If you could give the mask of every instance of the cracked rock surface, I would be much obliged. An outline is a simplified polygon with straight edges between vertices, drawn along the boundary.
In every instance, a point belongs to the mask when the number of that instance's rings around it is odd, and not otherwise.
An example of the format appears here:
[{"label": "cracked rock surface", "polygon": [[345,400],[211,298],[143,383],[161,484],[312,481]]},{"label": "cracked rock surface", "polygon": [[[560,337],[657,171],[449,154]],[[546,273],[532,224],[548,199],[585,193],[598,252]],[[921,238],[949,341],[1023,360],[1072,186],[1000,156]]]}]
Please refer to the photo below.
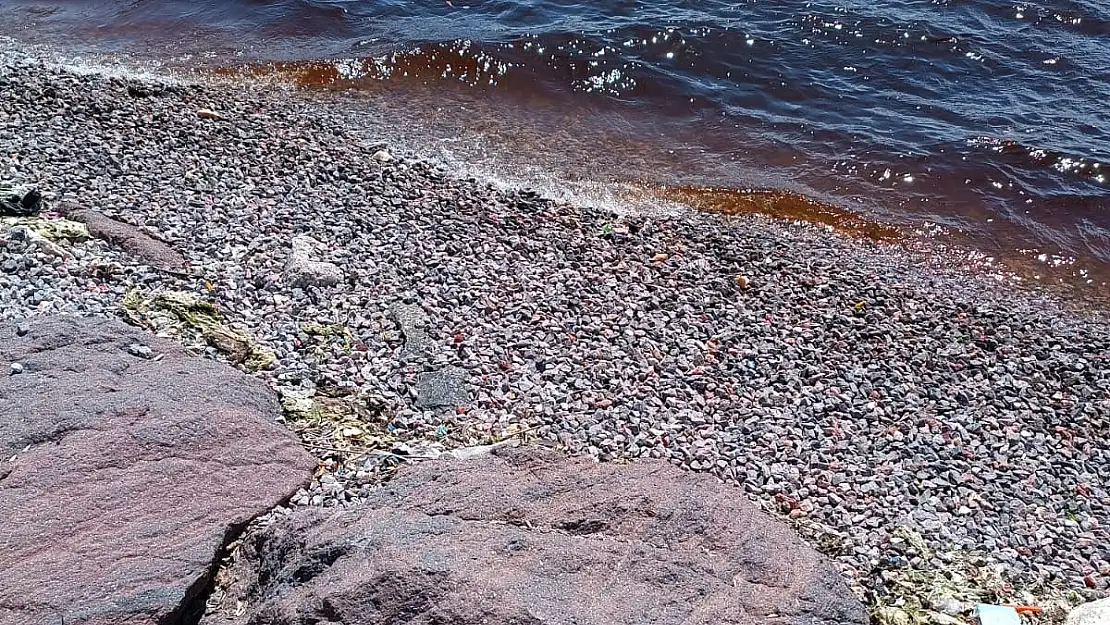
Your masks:
[{"label": "cracked rock surface", "polygon": [[223,546],[248,521],[288,498],[310,478],[315,462],[284,427],[274,421],[279,412],[275,397],[262,383],[220,362],[187,356],[180,346],[114,320],[48,317],[0,326],[0,363],[12,374],[0,378],[0,578],[0,625],[125,625],[182,623],[204,607],[200,598]]},{"label": "cracked rock surface", "polygon": [[702,624],[863,625],[868,616],[831,566],[784,525],[759,512],[737,489],[657,460],[628,465],[602,464],[533,448],[501,448],[481,459],[426,462],[407,469],[370,497],[365,506],[336,511],[306,509],[293,513],[250,538],[233,570],[237,597],[203,619],[202,625],[334,623],[439,623],[503,625]]}]

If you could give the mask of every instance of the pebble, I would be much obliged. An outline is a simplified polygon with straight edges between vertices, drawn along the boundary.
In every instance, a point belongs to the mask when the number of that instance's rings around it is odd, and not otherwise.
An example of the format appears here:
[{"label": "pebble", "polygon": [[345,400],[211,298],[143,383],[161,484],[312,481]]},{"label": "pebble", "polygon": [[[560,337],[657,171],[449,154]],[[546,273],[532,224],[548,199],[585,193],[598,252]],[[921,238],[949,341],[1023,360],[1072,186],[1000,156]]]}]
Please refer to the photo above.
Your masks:
[{"label": "pebble", "polygon": [[12,363],[10,366],[10,372],[14,375],[23,373],[25,369],[24,365],[20,363]]},{"label": "pebble", "polygon": [[132,355],[143,358],[151,358],[153,353],[151,348],[148,346],[140,344],[131,344],[128,349]]},{"label": "pebble", "polygon": [[[414,445],[463,432],[482,437],[522,428],[541,442],[612,461],[657,458],[719,477],[770,508],[844,534],[842,547],[829,553],[853,585],[872,587],[882,581],[875,568],[913,565],[914,554],[887,560],[896,528],[912,524],[932,550],[986,548],[1013,583],[1081,586],[1094,564],[1110,561],[1110,431],[1110,324],[1098,311],[1084,311],[1045,292],[1021,291],[890,248],[853,240],[815,227],[752,216],[618,215],[451,175],[435,163],[392,156],[363,131],[381,128],[343,98],[221,85],[197,86],[143,99],[127,95],[132,79],[73,73],[6,50],[0,53],[0,142],[8,159],[4,178],[42,182],[58,204],[94,205],[111,216],[152,228],[189,259],[195,275],[162,274],[101,241],[56,242],[73,256],[66,261],[0,228],[0,319],[15,321],[46,314],[112,316],[128,291],[189,290],[214,301],[230,324],[249,331],[277,355],[274,368],[254,373],[274,387],[350,389],[374,400],[386,433]],[[331,465],[292,504],[327,506],[356,504],[383,469],[380,458],[345,462],[320,452]],[[342,278],[291,282],[284,278],[294,239],[313,238],[312,259]],[[421,310],[419,349],[414,351],[390,310]],[[198,123],[187,114],[203,102],[218,102],[227,124]],[[346,331],[331,336],[305,332],[307,324],[338,325]],[[221,359],[205,342],[183,339],[190,352]],[[451,371],[442,400],[428,383]],[[683,251],[651,264],[662,249]],[[401,167],[380,167],[383,152]],[[1105,575],[1091,580],[1105,590]]]}]

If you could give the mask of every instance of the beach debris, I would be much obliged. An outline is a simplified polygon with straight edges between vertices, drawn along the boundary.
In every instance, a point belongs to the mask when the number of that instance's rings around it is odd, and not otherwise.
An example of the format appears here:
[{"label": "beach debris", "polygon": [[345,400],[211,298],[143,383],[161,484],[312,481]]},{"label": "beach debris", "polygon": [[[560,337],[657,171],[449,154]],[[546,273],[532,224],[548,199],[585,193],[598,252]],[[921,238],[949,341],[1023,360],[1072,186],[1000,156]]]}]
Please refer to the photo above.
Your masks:
[{"label": "beach debris", "polygon": [[211,120],[217,120],[222,119],[222,116],[218,113],[210,109],[206,108],[202,108],[197,110],[197,116],[202,119]]},{"label": "beach debris", "polygon": [[43,206],[42,195],[36,188],[28,186],[21,186],[8,183],[0,183],[0,216],[6,216],[21,217],[38,215],[42,210]]},{"label": "beach debris", "polygon": [[975,609],[976,625],[1022,625],[1021,619],[1018,613],[1013,607],[981,603],[976,605]]},{"label": "beach debris", "polygon": [[873,615],[876,622],[880,625],[915,625],[915,622],[908,612],[898,607],[892,606],[881,606],[875,610]]},{"label": "beach debris", "polygon": [[735,282],[739,288],[743,289],[747,289],[750,284],[750,279],[745,276],[741,274],[737,274],[735,278]]},{"label": "beach debris", "polygon": [[147,297],[137,290],[133,290],[126,295],[120,306],[121,317],[133,325],[146,328],[156,332],[172,330],[185,340],[208,345],[223,353],[232,362],[252,371],[266,369],[274,364],[276,357],[272,351],[260,345],[250,332],[229,326],[224,322],[216,305],[192,293],[180,291],[164,291]]},{"label": "beach debris", "polygon": [[620,221],[613,222],[603,222],[599,228],[598,236],[605,238],[610,238],[616,239],[630,235],[630,230],[628,224]]},{"label": "beach debris", "polygon": [[320,246],[319,242],[307,235],[301,235],[294,238],[292,242],[292,250],[284,271],[284,279],[288,285],[298,288],[304,288],[310,286],[333,286],[343,280],[343,271],[333,263],[315,260],[313,257]]},{"label": "beach debris", "polygon": [[[1067,589],[1043,585],[1022,589],[1003,579],[1003,567],[987,553],[951,550],[939,552],[931,548],[918,532],[908,526],[899,526],[893,531],[890,546],[892,554],[914,564],[882,572],[883,589],[869,598],[875,620],[881,625],[956,625],[970,622],[977,623],[978,606],[997,606],[1017,614],[1035,614],[1039,623],[1061,623],[1067,611],[1076,601],[1075,594]],[[1000,625],[1008,622],[1004,621],[987,621],[984,625]]]},{"label": "beach debris", "polygon": [[496,449],[507,446],[519,446],[521,441],[514,439],[509,439],[490,444],[445,449],[440,445],[413,445],[402,442],[395,443],[391,449],[391,453],[409,462],[444,459],[469,460],[490,454]]},{"label": "beach debris", "polygon": [[391,162],[395,160],[391,153],[388,150],[382,149],[375,152],[372,156],[373,160],[379,163],[387,163]]},{"label": "beach debris", "polygon": [[942,594],[929,598],[928,604],[931,609],[942,614],[953,617],[963,615],[971,612],[974,606],[971,602],[958,600],[952,596]]},{"label": "beach debris", "polygon": [[884,574],[886,594],[876,598],[876,618],[883,625],[897,625],[902,622],[898,612],[904,613],[912,625],[932,624],[941,625],[958,616],[968,616],[976,603],[1004,599],[1007,586],[1001,578],[998,567],[981,554],[951,552],[937,555],[918,532],[908,526],[899,526],[892,533],[891,550],[917,559],[919,563],[913,567],[889,571]]},{"label": "beach debris", "polygon": [[66,241],[79,242],[92,238],[86,226],[82,223],[59,217],[31,216],[9,217],[0,217],[0,223],[15,229],[20,227],[27,228],[39,235],[51,241]]},{"label": "beach debris", "polygon": [[966,621],[956,617],[935,611],[910,607],[886,606],[880,606],[873,611],[874,620],[880,625],[965,625]]},{"label": "beach debris", "polygon": [[9,235],[16,240],[21,239],[31,244],[42,252],[64,260],[70,260],[74,258],[73,254],[57,242],[64,241],[77,242],[90,238],[89,232],[83,224],[62,218],[50,218],[39,216],[29,216],[13,217],[0,217],[0,225],[7,226]]},{"label": "beach debris", "polygon": [[305,446],[322,456],[345,457],[349,460],[370,456],[377,458],[392,457],[391,447],[395,440],[385,423],[392,419],[390,407],[380,398],[351,389],[349,394],[338,397],[330,395],[345,389],[313,388],[291,386],[278,388],[284,415],[289,426],[300,438]]},{"label": "beach debris", "polygon": [[1110,597],[1098,600],[1079,605],[1069,612],[1065,621],[1065,625],[1110,625]]},{"label": "beach debris", "polygon": [[312,416],[315,405],[314,397],[315,391],[311,389],[305,389],[284,387],[278,389],[281,400],[281,405],[286,414],[295,418],[307,418]]},{"label": "beach debris", "polygon": [[28,241],[41,251],[64,260],[72,259],[73,255],[67,250],[47,238],[29,226],[23,225],[18,225],[10,228],[9,231],[12,236]]}]

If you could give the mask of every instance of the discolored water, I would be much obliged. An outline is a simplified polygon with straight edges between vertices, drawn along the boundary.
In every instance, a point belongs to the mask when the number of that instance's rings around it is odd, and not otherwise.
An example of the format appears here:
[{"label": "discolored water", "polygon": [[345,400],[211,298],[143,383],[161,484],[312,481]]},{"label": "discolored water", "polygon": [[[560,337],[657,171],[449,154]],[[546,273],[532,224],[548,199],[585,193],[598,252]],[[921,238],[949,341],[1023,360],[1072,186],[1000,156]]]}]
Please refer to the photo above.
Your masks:
[{"label": "discolored water", "polygon": [[[90,51],[120,51],[170,60],[278,74],[314,87],[358,88],[368,102],[392,111],[398,125],[420,122],[425,136],[461,159],[490,158],[518,172],[554,172],[559,178],[589,182],[634,182],[641,188],[668,187],[658,195],[718,211],[750,203],[805,217],[809,197],[877,222],[971,246],[991,255],[1023,257],[1080,285],[1110,276],[1110,5],[1098,0],[913,0],[637,1],[255,0],[4,0],[0,5],[0,33]],[[784,190],[773,203],[742,191],[751,188]]]}]

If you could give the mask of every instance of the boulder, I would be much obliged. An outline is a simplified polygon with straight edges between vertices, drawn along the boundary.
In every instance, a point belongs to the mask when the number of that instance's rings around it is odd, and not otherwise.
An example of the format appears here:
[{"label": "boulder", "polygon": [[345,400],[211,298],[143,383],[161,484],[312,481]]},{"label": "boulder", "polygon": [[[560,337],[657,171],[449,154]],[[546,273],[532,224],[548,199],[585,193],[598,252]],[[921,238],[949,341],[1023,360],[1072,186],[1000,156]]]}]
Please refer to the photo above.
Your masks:
[{"label": "boulder", "polygon": [[203,608],[203,595],[223,548],[249,521],[289,497],[309,480],[316,464],[286,429],[274,421],[279,414],[278,402],[264,384],[223,364],[187,355],[179,345],[116,321],[56,317],[0,326],[0,370],[13,372],[0,380],[0,625],[172,625],[194,619]]},{"label": "boulder", "polygon": [[1105,598],[1076,606],[1068,615],[1064,625],[1110,625],[1110,598]]},{"label": "boulder", "polygon": [[246,539],[222,605],[205,616],[201,625],[390,624],[521,625],[728,625],[865,625],[868,616],[831,565],[784,525],[760,512],[737,490],[703,474],[690,473],[658,460],[622,465],[572,459],[548,450],[501,448],[475,459],[430,461],[405,468],[395,479],[371,494],[365,506],[340,510],[301,510]]},{"label": "boulder", "polygon": [[292,287],[303,288],[311,286],[334,286],[343,280],[343,274],[341,269],[333,263],[315,260],[314,255],[320,244],[314,239],[306,235],[302,235],[294,238],[292,242],[292,250],[284,271],[285,282]]}]

